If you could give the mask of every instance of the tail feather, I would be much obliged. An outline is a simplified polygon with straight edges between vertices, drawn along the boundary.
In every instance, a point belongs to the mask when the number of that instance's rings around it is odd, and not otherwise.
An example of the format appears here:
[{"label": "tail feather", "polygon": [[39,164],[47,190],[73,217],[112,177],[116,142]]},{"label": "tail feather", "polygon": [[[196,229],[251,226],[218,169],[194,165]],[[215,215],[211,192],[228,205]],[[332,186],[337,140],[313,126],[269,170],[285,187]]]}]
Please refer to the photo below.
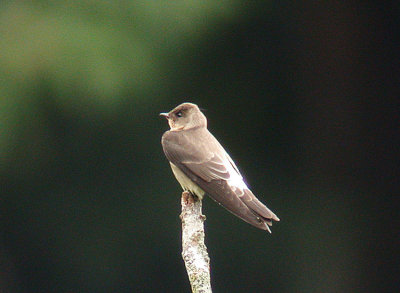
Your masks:
[{"label": "tail feather", "polygon": [[280,220],[274,213],[255,197],[253,193],[249,189],[245,189],[244,191],[245,195],[241,197],[242,201],[246,204],[248,208],[254,212],[257,215],[261,217],[266,221],[269,226],[272,226],[272,220],[276,221],[280,221]]}]

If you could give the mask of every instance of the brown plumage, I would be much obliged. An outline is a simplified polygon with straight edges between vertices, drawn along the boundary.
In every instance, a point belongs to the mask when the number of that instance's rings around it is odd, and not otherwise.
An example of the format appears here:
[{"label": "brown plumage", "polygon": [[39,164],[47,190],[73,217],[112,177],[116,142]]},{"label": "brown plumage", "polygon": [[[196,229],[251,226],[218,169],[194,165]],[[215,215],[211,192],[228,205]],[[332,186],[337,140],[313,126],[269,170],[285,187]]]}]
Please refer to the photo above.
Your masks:
[{"label": "brown plumage", "polygon": [[271,232],[269,228],[272,224],[272,220],[279,221],[278,217],[262,203],[258,200],[244,182],[239,170],[228,154],[207,128],[207,119],[195,104],[189,103],[183,103],[168,113],[160,113],[167,118],[171,129],[162,135],[162,144],[164,152],[170,163],[175,176],[183,189],[188,190],[202,198],[205,193],[236,216],[256,227]]}]

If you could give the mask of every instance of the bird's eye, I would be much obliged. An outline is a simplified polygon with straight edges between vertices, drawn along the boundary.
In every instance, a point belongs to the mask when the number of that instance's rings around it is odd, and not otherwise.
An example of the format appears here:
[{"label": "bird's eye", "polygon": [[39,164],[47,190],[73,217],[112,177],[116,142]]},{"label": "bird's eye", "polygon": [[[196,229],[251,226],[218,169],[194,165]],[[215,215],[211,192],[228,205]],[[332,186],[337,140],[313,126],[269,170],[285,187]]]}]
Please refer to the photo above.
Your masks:
[{"label": "bird's eye", "polygon": [[179,111],[175,114],[177,117],[182,117],[182,113],[183,112]]}]

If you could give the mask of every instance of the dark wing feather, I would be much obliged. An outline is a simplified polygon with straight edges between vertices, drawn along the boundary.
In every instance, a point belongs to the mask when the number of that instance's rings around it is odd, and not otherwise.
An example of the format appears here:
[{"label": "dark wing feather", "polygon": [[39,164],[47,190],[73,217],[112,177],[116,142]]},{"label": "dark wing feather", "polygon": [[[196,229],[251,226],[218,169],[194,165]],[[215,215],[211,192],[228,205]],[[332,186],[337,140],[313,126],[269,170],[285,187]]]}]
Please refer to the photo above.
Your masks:
[{"label": "dark wing feather", "polygon": [[271,219],[279,220],[276,215],[257,199],[249,189],[232,188],[226,181],[231,177],[225,164],[231,164],[234,170],[241,176],[238,169],[232,160],[223,148],[207,129],[201,128],[199,129],[175,132],[168,131],[163,135],[162,144],[165,154],[170,161],[179,168],[194,182],[208,194],[213,199],[232,213],[245,221],[261,229],[270,231],[268,226],[272,223]]},{"label": "dark wing feather", "polygon": [[179,164],[184,165],[192,171],[196,175],[208,182],[218,179],[226,180],[230,178],[229,172],[225,166],[225,162],[223,159],[226,153],[213,136],[209,133],[207,129],[201,128],[199,129],[175,132],[173,131],[169,131],[164,134],[162,140],[162,144],[164,152],[169,161],[178,166]]}]

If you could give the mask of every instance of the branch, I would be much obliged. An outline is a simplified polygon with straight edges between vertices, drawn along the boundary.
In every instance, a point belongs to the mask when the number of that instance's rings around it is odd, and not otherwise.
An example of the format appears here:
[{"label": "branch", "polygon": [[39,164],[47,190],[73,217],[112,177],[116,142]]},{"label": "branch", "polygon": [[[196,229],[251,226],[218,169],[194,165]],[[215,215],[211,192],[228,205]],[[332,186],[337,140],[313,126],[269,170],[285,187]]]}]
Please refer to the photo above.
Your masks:
[{"label": "branch", "polygon": [[211,293],[210,274],[210,261],[204,241],[205,236],[204,229],[204,225],[205,217],[202,213],[202,203],[201,199],[194,197],[189,191],[184,191],[181,198],[182,212],[180,216],[182,223],[182,257],[183,257],[193,293]]}]

